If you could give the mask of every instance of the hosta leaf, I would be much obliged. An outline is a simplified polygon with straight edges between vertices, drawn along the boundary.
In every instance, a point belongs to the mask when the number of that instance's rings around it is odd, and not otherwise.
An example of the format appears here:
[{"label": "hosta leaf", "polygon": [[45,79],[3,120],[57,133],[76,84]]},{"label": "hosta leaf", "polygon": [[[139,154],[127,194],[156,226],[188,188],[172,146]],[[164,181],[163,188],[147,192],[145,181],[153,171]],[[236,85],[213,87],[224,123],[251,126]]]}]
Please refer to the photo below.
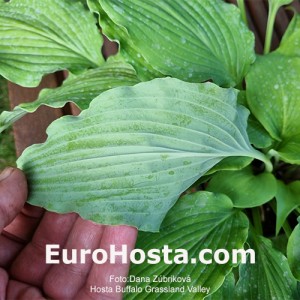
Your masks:
[{"label": "hosta leaf", "polygon": [[24,103],[14,108],[14,110],[10,112],[5,111],[0,114],[0,133],[14,122],[19,119],[27,113],[31,113],[37,110],[41,105],[45,105],[57,108],[62,107],[68,102],[73,102],[81,109],[86,109],[94,98],[104,91],[118,86],[131,85],[138,83],[135,71],[130,65],[118,62],[113,63],[107,63],[98,68],[88,70],[77,76],[72,76],[65,81],[62,86],[54,89],[45,89],[41,91],[37,100],[33,102]]},{"label": "hosta leaf", "polygon": [[[110,38],[119,40],[122,49],[126,52],[130,62],[143,59],[155,69],[165,75],[169,75],[183,80],[195,82],[204,81],[211,79],[219,85],[228,86],[234,86],[240,83],[248,70],[251,63],[255,60],[254,50],[254,36],[247,28],[241,18],[239,10],[236,6],[217,0],[190,1],[186,0],[166,0],[154,1],[144,0],[138,1],[122,0],[98,0],[105,15],[101,23],[105,34]],[[107,29],[114,25],[115,30]]]},{"label": "hosta leaf", "polygon": [[247,157],[229,157],[224,159],[217,164],[206,173],[206,175],[210,175],[218,171],[222,171],[227,170],[225,171],[232,170],[240,170],[244,168],[250,164],[253,160],[253,158]]},{"label": "hosta leaf", "polygon": [[276,230],[277,235],[279,231],[288,216],[293,210],[299,206],[300,206],[300,201],[299,197],[300,193],[300,181],[295,181],[287,185],[280,181],[277,181],[277,189],[276,198],[277,206],[276,229]]},{"label": "hosta leaf", "polygon": [[51,210],[61,212],[76,211],[83,217],[97,222],[111,224],[127,224],[136,226],[143,230],[157,231],[166,213],[184,191],[203,174],[223,158],[233,156],[248,156],[266,160],[265,156],[251,147],[246,134],[246,120],[248,113],[245,109],[236,105],[236,91],[232,89],[223,89],[211,83],[201,84],[186,83],[177,79],[165,78],[139,84],[134,87],[122,87],[109,90],[93,100],[89,108],[78,117],[67,116],[53,123],[48,129],[48,139],[45,144],[28,147],[18,161],[18,166],[24,170],[29,181],[31,193],[29,200],[32,204],[43,206]]},{"label": "hosta leaf", "polygon": [[213,176],[208,185],[207,190],[218,193],[222,193],[227,195],[233,202],[234,206],[242,208],[253,207],[261,205],[269,201],[275,196],[276,192],[276,180],[274,176],[270,173],[263,173],[256,175],[253,174],[251,167],[244,168],[246,169],[235,171],[222,171]]},{"label": "hosta leaf", "polygon": [[[242,249],[247,238],[248,232],[248,219],[243,213],[234,209],[232,203],[228,197],[220,194],[216,195],[208,192],[199,192],[197,193],[188,195],[180,199],[170,211],[163,222],[160,233],[146,233],[140,232],[137,241],[136,248],[143,249],[146,253],[151,249],[163,249],[164,245],[168,245],[169,249],[183,249],[187,250],[189,255],[187,264],[168,264],[164,262],[163,254],[161,254],[161,262],[154,264],[145,263],[141,264],[132,264],[130,274],[139,277],[146,277],[156,275],[181,277],[185,278],[190,277],[191,282],[181,283],[183,282],[161,282],[141,283],[137,285],[144,289],[147,284],[153,287],[184,287],[184,293],[154,293],[150,294],[146,292],[139,293],[131,293],[126,295],[126,299],[145,299],[147,294],[147,299],[203,299],[208,293],[193,292],[188,289],[200,286],[210,288],[209,292],[211,293],[217,290],[223,283],[227,274],[228,274],[234,265],[231,261],[224,264],[218,264],[215,262],[208,264],[201,263],[198,259],[200,251],[204,249],[210,249],[214,252],[218,249],[225,249],[229,252],[232,260],[231,253],[232,249]],[[169,256],[169,260],[174,260],[176,255],[174,252]],[[213,258],[208,253],[205,258],[208,259]],[[194,257],[196,262],[192,263]]]},{"label": "hosta leaf", "polygon": [[57,70],[66,69],[76,71],[90,67],[96,67],[102,64],[104,60],[101,53],[102,39],[98,31],[92,14],[77,0],[72,1],[70,0],[63,1],[57,0],[13,0],[6,2],[0,1],[0,74],[12,81],[21,85],[30,87],[37,86],[44,74],[51,73]]},{"label": "hosta leaf", "polygon": [[222,285],[216,292],[209,296],[204,299],[206,300],[225,300],[234,299],[235,280],[233,272],[230,272],[226,277],[223,284]]},{"label": "hosta leaf", "polygon": [[295,15],[289,25],[281,41],[280,46],[276,51],[282,54],[293,56],[294,55],[300,56],[300,14],[295,14]]},{"label": "hosta leaf", "polygon": [[248,119],[248,124],[247,131],[249,138],[251,144],[260,149],[266,148],[271,146],[273,141],[272,139],[268,133],[255,117],[251,114]]},{"label": "hosta leaf", "polygon": [[[269,147],[272,143],[272,139],[268,133],[255,117],[251,114],[250,113],[248,120],[247,132],[249,137],[250,143],[254,145],[255,147],[260,148],[260,149]],[[238,96],[238,103],[248,108],[248,105],[246,95],[246,91],[239,91]]]},{"label": "hosta leaf", "polygon": [[236,287],[236,295],[232,298],[237,300],[241,299],[242,300],[246,299],[250,300],[265,299],[280,299],[289,300],[299,299],[299,295],[297,289],[297,282],[291,273],[286,257],[279,251],[273,248],[271,241],[261,236],[257,236],[253,231],[249,239],[249,246],[256,251],[256,263],[254,264],[246,263],[248,264],[240,264],[240,277]]},{"label": "hosta leaf", "polygon": [[247,99],[251,110],[256,117],[263,125],[267,130],[271,136],[279,141],[299,133],[300,129],[299,115],[300,111],[299,101],[300,97],[300,58],[281,55],[277,53],[272,53],[258,58],[248,74],[246,78],[247,86]]},{"label": "hosta leaf", "polygon": [[[130,62],[134,67],[137,71],[139,78],[146,81],[151,79],[165,76],[156,70],[146,61],[144,57],[137,52],[135,43],[129,36],[126,28],[117,25],[110,19],[106,13],[102,8],[98,0],[87,0],[87,3],[91,11],[99,16],[99,23],[103,32],[114,41],[119,43],[119,51],[115,57],[126,62]],[[120,44],[121,40],[121,46]]]},{"label": "hosta leaf", "polygon": [[300,134],[297,134],[297,135],[287,138],[277,146],[277,151],[283,161],[293,164],[297,164],[300,165],[300,151],[299,153],[300,145]]},{"label": "hosta leaf", "polygon": [[[289,239],[287,249],[287,256],[290,267],[293,274],[298,281],[300,281],[300,246],[299,248],[300,240],[300,225],[298,224],[294,229]],[[300,219],[298,219],[299,223]]]}]

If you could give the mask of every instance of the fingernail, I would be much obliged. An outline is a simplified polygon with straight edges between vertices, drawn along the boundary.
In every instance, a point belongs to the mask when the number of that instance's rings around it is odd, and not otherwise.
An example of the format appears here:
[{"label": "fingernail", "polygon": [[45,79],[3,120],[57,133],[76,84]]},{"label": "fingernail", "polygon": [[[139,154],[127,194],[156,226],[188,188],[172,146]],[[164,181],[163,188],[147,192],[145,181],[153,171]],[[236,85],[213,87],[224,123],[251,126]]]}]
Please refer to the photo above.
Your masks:
[{"label": "fingernail", "polygon": [[0,174],[0,181],[2,181],[9,177],[13,171],[14,169],[12,167],[8,167],[4,169]]}]

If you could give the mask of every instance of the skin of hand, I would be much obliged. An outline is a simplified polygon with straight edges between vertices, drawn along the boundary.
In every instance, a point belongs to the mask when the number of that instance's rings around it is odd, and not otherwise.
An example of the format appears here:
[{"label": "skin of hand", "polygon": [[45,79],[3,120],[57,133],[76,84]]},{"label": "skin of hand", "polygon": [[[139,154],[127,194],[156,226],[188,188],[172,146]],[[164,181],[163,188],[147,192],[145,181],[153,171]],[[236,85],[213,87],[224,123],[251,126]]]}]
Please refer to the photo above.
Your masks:
[{"label": "skin of hand", "polygon": [[110,282],[110,275],[121,276],[128,276],[129,264],[122,264],[121,260],[112,265],[109,261],[101,265],[94,264],[89,254],[85,264],[45,264],[45,244],[59,244],[62,249],[103,249],[108,250],[110,245],[116,245],[116,251],[121,250],[122,245],[127,245],[127,251],[128,255],[135,245],[137,234],[136,228],[126,226],[108,226],[96,224],[90,221],[84,220],[74,213],[64,214],[58,214],[35,207],[25,203],[27,198],[27,184],[23,172],[15,168],[7,168],[0,175],[0,300],[21,299],[81,299],[122,299],[122,293],[91,292],[91,286],[102,287],[112,287],[113,291],[116,285],[122,284],[118,282]]}]

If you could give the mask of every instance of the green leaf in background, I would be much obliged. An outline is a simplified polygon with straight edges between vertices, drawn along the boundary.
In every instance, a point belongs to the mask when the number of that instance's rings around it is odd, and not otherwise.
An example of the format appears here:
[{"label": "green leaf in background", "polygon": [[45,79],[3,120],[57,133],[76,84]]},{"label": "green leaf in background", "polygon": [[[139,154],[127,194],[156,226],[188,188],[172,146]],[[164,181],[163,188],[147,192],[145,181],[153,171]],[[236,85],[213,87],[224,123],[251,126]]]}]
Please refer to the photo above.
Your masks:
[{"label": "green leaf in background", "polygon": [[250,164],[253,160],[253,158],[249,157],[228,157],[223,159],[209,170],[205,173],[205,175],[195,182],[193,186],[191,186],[192,190],[195,187],[198,191],[200,184],[208,182],[215,172],[226,170],[240,170],[244,168]]},{"label": "green leaf in background", "polygon": [[12,112],[5,111],[0,114],[0,132],[28,113],[31,113],[37,110],[41,105],[45,105],[57,108],[62,107],[68,102],[73,102],[81,109],[86,109],[89,105],[92,99],[93,99],[104,91],[118,86],[131,85],[138,83],[135,71],[130,65],[119,62],[112,63],[106,63],[100,67],[86,71],[77,76],[73,75],[65,81],[62,86],[54,89],[45,89],[41,91],[36,101],[22,104],[14,108]]},{"label": "green leaf in background", "polygon": [[211,83],[199,84],[183,82],[177,79],[165,78],[139,84],[133,87],[119,87],[105,92],[91,102],[89,109],[83,111],[79,117],[66,116],[52,123],[48,129],[48,139],[45,144],[28,147],[18,161],[18,166],[26,172],[31,191],[29,202],[57,212],[77,211],[82,217],[104,224],[126,224],[136,226],[142,230],[157,231],[166,213],[184,191],[223,158],[235,156],[248,156],[268,162],[264,155],[250,146],[246,132],[246,119],[249,111],[236,105],[236,91],[232,89],[223,89]]},{"label": "green leaf in background", "polygon": [[[299,248],[300,242],[300,225],[298,224],[294,229],[289,239],[287,249],[287,256],[290,267],[293,274],[295,278],[299,281],[300,281],[300,246]],[[300,221],[299,217],[298,219],[298,223]]]},{"label": "green leaf in background", "polygon": [[294,56],[292,55],[300,56],[300,15],[296,13],[289,25],[283,36],[281,41],[280,46],[276,51],[277,52],[285,55]]},{"label": "green leaf in background", "polygon": [[[296,160],[300,161],[299,151],[294,152],[294,148],[289,145],[289,143],[295,143],[294,137],[299,135],[300,129],[300,101],[300,57],[290,57],[276,53],[272,53],[258,58],[246,77],[247,89],[247,100],[251,111],[272,137],[280,142],[275,149],[282,153],[282,159],[285,156],[291,156],[296,157]],[[297,144],[298,148],[299,150],[300,144]]]},{"label": "green leaf in background", "polygon": [[278,234],[280,229],[285,221],[286,219],[293,210],[299,206],[300,206],[300,201],[299,197],[300,193],[300,181],[295,181],[291,183],[286,185],[281,181],[277,181],[277,190],[276,197],[277,207],[276,230],[276,234]]},{"label": "green leaf in background", "polygon": [[[170,211],[163,222],[160,233],[146,233],[140,232],[137,241],[136,248],[142,249],[146,252],[152,249],[162,249],[166,244],[171,249],[184,249],[188,251],[189,255],[189,263],[184,265],[180,264],[165,264],[163,258],[163,254],[161,254],[161,262],[157,264],[151,264],[145,263],[141,264],[131,265],[130,274],[140,277],[147,277],[155,274],[159,275],[181,277],[190,277],[192,281],[187,283],[167,282],[158,283],[153,282],[149,283],[139,283],[138,286],[143,288],[147,285],[153,287],[180,287],[184,286],[184,293],[153,293],[127,294],[125,299],[145,299],[147,294],[149,299],[202,299],[208,294],[202,293],[189,292],[188,288],[200,286],[210,288],[210,293],[216,291],[223,283],[227,274],[228,274],[234,265],[231,261],[225,264],[218,264],[214,262],[207,264],[202,263],[198,261],[199,253],[202,249],[210,249],[214,252],[218,249],[225,249],[231,254],[232,249],[242,249],[247,238],[249,225],[247,217],[241,212],[234,209],[231,201],[227,196],[219,194],[217,195],[207,192],[199,192],[180,198],[176,204]],[[212,258],[208,254],[205,259]],[[173,260],[175,254],[170,255]],[[191,262],[194,257],[196,262]]]},{"label": "green leaf in background", "polygon": [[210,181],[208,185],[207,190],[217,193],[221,193],[225,194],[232,200],[235,207],[246,208],[258,206],[263,204],[271,200],[275,196],[276,192],[276,180],[274,176],[270,173],[263,173],[256,175],[253,174],[251,166],[242,170],[236,171],[221,171],[214,175]]},{"label": "green leaf in background", "polygon": [[[138,1],[122,0],[99,0],[101,10],[105,12],[105,17],[100,22],[104,32],[110,39],[119,40],[122,49],[127,52],[131,65],[137,59],[143,58],[155,69],[165,75],[169,75],[184,80],[194,82],[206,81],[210,79],[219,85],[226,86],[235,86],[241,83],[251,64],[255,60],[254,47],[254,38],[252,33],[242,21],[239,10],[235,5],[225,3],[219,0],[206,0],[198,1],[178,0],[150,1],[142,0]],[[106,29],[114,26],[114,30]],[[134,45],[134,51],[132,51],[131,45]],[[130,39],[130,44],[126,40]]]},{"label": "green leaf in background", "polygon": [[273,247],[281,252],[286,256],[288,240],[288,237],[285,232],[284,232],[277,235],[270,238],[270,239],[272,242]]},{"label": "green leaf in background", "polygon": [[58,70],[67,69],[75,71],[101,65],[104,61],[101,52],[102,42],[102,38],[96,27],[95,21],[91,13],[85,9],[80,1],[40,0],[12,0],[8,2],[0,1],[0,74],[9,80],[23,86],[32,87],[37,86],[44,74],[51,73]]},{"label": "green leaf in background", "polygon": [[253,158],[249,157],[228,157],[226,158],[225,158],[217,164],[206,173],[206,175],[210,175],[218,171],[222,171],[227,170],[225,171],[232,170],[240,170],[244,168],[250,164],[253,160]]},{"label": "green leaf in background", "polygon": [[205,298],[205,300],[229,300],[234,299],[235,280],[233,272],[230,272],[226,277],[221,287],[214,293]]},{"label": "green leaf in background", "polygon": [[129,62],[134,67],[137,72],[138,76],[141,80],[146,81],[150,80],[154,78],[165,77],[165,76],[153,68],[138,51],[134,42],[130,37],[126,28],[117,25],[110,19],[106,13],[102,8],[98,0],[87,0],[88,8],[89,6],[90,11],[98,15],[99,17],[99,23],[103,32],[112,40],[113,40],[119,44],[119,52],[115,57],[125,62]]},{"label": "green leaf in background", "polygon": [[296,164],[300,165],[300,151],[299,153],[300,145],[300,134],[297,134],[297,135],[287,138],[277,146],[277,151],[282,160],[284,160],[284,161],[292,164]]},{"label": "green leaf in background", "polygon": [[[254,145],[256,147],[260,149],[266,148],[272,145],[272,139],[268,133],[255,117],[251,114],[250,113],[248,120],[247,132],[249,137],[250,143]],[[247,98],[246,95],[246,91],[242,90],[243,91],[239,91],[238,96],[238,100],[237,98],[238,103],[248,108]]]},{"label": "green leaf in background", "polygon": [[248,264],[240,264],[240,276],[236,286],[236,295],[232,299],[238,300],[277,299],[292,300],[299,299],[299,295],[297,289],[297,282],[294,278],[289,267],[286,257],[280,252],[273,247],[271,241],[261,236],[257,235],[253,232],[251,232],[249,239],[250,248],[255,250],[256,256],[256,263],[254,264],[246,263]]},{"label": "green leaf in background", "polygon": [[271,146],[273,142],[273,140],[265,129],[257,119],[251,114],[250,115],[248,119],[248,124],[247,131],[249,138],[251,144],[260,149],[262,149],[267,148]]}]

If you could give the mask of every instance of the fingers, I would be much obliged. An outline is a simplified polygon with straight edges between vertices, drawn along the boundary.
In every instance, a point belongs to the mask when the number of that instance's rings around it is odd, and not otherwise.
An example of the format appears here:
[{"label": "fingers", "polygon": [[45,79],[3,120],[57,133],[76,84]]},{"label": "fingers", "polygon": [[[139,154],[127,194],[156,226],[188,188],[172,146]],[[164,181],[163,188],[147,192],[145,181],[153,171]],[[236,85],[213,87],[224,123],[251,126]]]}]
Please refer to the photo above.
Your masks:
[{"label": "fingers", "polygon": [[9,280],[9,276],[8,276],[7,272],[0,268],[0,300],[13,299],[17,299],[22,300],[31,299],[40,300],[45,299],[42,294],[41,291],[34,287],[13,280]]},{"label": "fingers", "polygon": [[7,226],[3,229],[3,235],[5,235],[11,239],[15,241],[20,243],[25,244],[31,239],[44,213],[44,209],[39,207],[33,206],[27,203],[26,202],[20,214],[18,214],[14,220]]},{"label": "fingers", "polygon": [[29,299],[40,300],[47,300],[43,296],[42,292],[37,288],[23,283],[12,280],[11,279],[8,283],[7,290],[7,294],[5,299],[12,299],[25,300]]},{"label": "fingers", "polygon": [[55,244],[64,245],[73,226],[77,218],[77,214],[59,214],[48,212],[46,212],[43,217],[31,241],[18,256],[13,263],[10,270],[11,275],[16,279],[35,286],[42,287],[44,279],[48,270],[52,267],[46,263],[46,244]]},{"label": "fingers", "polygon": [[0,235],[0,267],[8,268],[9,266],[24,246],[23,244],[14,241],[7,237],[3,235]]},{"label": "fingers", "polygon": [[7,272],[0,268],[0,300],[3,300],[8,299],[6,295],[6,289],[8,282],[8,276]]},{"label": "fingers", "polygon": [[[134,248],[137,236],[137,229],[129,226],[106,226],[100,243],[99,248],[104,249],[109,255],[110,251],[110,245],[114,245],[116,250],[117,251],[121,251],[124,244],[125,246],[127,254],[123,252],[127,259],[127,263],[124,263],[121,256],[118,256],[115,263],[108,261],[102,265],[94,264],[88,277],[85,285],[78,294],[76,299],[115,299],[113,300],[122,299],[122,293],[117,291],[116,286],[122,286],[126,285],[112,279],[111,274],[115,277],[127,277],[130,263],[129,258],[129,254]],[[105,288],[99,292],[93,292],[93,287]]]},{"label": "fingers", "polygon": [[[12,265],[10,272],[13,278],[32,285],[42,288],[47,296],[56,299],[122,299],[122,292],[116,290],[116,286],[121,284],[111,279],[111,275],[118,276],[127,276],[129,268],[129,257],[130,251],[134,248],[137,234],[137,229],[125,226],[105,226],[96,224],[79,218],[74,214],[61,215],[47,212],[44,216],[32,240],[25,248],[16,259]],[[90,249],[91,253],[95,249],[100,248],[110,252],[110,245],[114,245],[117,251],[121,250],[123,245],[126,245],[127,251],[125,255],[127,259],[127,263],[123,263],[121,257],[117,258],[115,263],[107,262],[101,265],[92,264],[92,260],[91,255],[85,255],[85,262],[81,264],[79,260],[80,256],[76,256],[77,263],[73,264],[68,264],[62,263],[58,265],[50,265],[45,263],[46,259],[46,244],[56,244],[60,245],[60,249],[65,249],[69,250],[67,258],[72,260],[72,249],[80,250],[85,249]],[[111,288],[113,292],[105,293],[93,293],[90,287],[102,287]],[[62,260],[62,254],[58,258]]]},{"label": "fingers", "polygon": [[[104,230],[104,226],[85,220],[78,218],[73,227],[63,248],[68,251],[68,260],[73,263],[68,264],[64,263],[57,265],[53,265],[47,274],[45,279],[44,286],[45,293],[52,298],[57,299],[73,299],[78,292],[78,291],[84,284],[92,266],[92,259],[90,254],[86,252],[86,255],[79,255],[80,251],[85,250],[90,250],[91,252],[98,247]],[[77,250],[77,255],[73,255],[71,254]],[[85,260],[84,262],[80,262],[81,258]]]},{"label": "fingers", "polygon": [[0,233],[3,228],[11,222],[21,210],[27,198],[27,184],[25,176],[21,170],[14,168],[6,168],[0,175]]},{"label": "fingers", "polygon": [[20,251],[31,239],[39,223],[44,212],[44,210],[38,207],[33,206],[27,203],[26,202],[22,210],[10,224],[4,228],[0,237],[0,267],[8,267],[16,257]]}]

